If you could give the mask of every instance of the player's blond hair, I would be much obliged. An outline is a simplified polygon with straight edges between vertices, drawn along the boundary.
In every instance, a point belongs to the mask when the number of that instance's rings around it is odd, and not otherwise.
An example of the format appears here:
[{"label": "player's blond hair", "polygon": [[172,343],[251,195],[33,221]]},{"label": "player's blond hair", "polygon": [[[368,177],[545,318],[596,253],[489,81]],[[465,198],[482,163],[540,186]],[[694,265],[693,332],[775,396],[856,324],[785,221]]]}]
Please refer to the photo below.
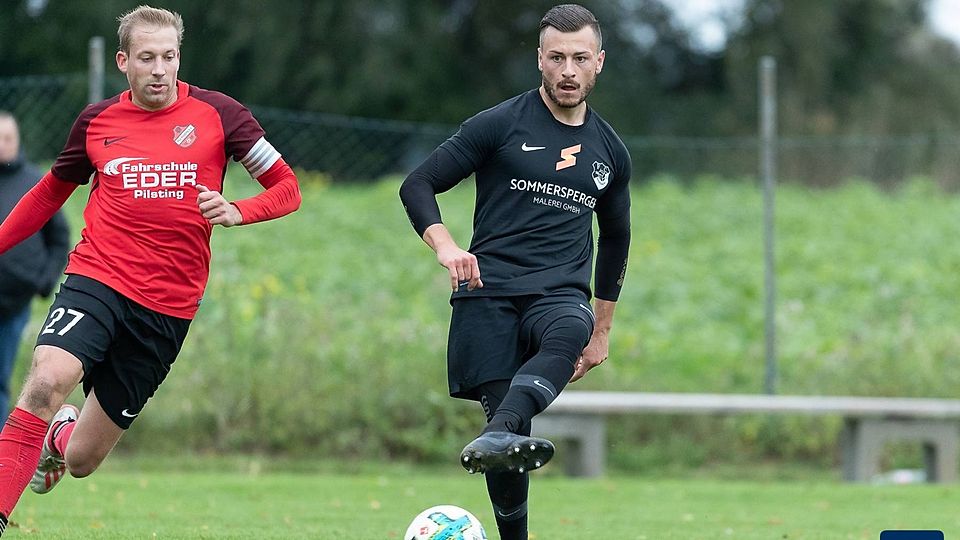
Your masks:
[{"label": "player's blond hair", "polygon": [[118,30],[119,50],[129,53],[130,41],[133,30],[138,26],[161,27],[173,27],[177,33],[177,47],[181,44],[184,30],[181,16],[177,13],[164,9],[156,8],[146,5],[141,5],[117,18],[119,25]]}]

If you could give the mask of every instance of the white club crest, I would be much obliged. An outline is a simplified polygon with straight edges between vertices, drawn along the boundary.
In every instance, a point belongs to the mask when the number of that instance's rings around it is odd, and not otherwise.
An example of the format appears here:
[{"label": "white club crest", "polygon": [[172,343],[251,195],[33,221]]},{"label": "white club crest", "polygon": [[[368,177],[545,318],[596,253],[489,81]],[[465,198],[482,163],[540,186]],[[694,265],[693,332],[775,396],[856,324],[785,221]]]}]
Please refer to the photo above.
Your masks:
[{"label": "white club crest", "polygon": [[173,140],[178,145],[185,148],[193,144],[197,138],[196,129],[192,124],[185,126],[177,126],[173,128],[174,137]]},{"label": "white club crest", "polygon": [[596,160],[593,164],[592,177],[597,187],[602,190],[608,185],[610,172],[610,168],[605,164]]}]

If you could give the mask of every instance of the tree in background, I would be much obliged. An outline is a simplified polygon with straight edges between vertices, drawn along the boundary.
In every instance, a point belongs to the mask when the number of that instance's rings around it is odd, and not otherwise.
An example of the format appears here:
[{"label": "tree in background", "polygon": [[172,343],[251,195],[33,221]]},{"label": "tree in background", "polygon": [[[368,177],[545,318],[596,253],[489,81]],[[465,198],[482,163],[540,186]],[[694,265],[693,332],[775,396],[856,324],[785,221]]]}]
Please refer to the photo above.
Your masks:
[{"label": "tree in background", "polygon": [[960,123],[960,57],[954,44],[933,34],[926,20],[926,0],[843,0],[829,1],[771,0],[747,0],[741,26],[732,32],[725,55],[726,78],[736,116],[749,120],[738,127],[745,132],[752,132],[756,113],[756,70],[759,57],[768,53],[778,59],[782,132],[804,134],[864,133],[877,134],[956,130]]},{"label": "tree in background", "polygon": [[[504,0],[367,0],[335,1],[287,0],[273,4],[252,0],[197,2],[170,0],[162,4],[183,14],[186,26],[182,72],[185,79],[203,86],[221,88],[247,102],[261,105],[385,118],[452,123],[540,83],[528,66],[536,61],[532,46],[540,17],[555,2],[542,0],[520,3]],[[604,22],[605,45],[611,52],[604,77],[616,82],[597,92],[598,108],[626,111],[615,119],[629,132],[647,131],[652,123],[661,131],[701,125],[702,119],[690,113],[688,122],[681,113],[704,94],[713,94],[723,81],[718,60],[694,51],[688,34],[671,18],[670,11],[657,0],[586,3]],[[24,1],[0,20],[0,72],[7,74],[43,74],[83,71],[87,60],[86,43],[94,34],[106,37],[109,52],[113,52],[115,17],[132,6],[130,1],[104,0],[95,3],[49,2],[40,14],[29,15]]]},{"label": "tree in background", "polygon": [[[771,54],[779,61],[780,133],[797,135],[954,133],[960,130],[960,60],[955,44],[933,34],[926,21],[927,0],[744,0],[741,14],[730,19],[726,49],[714,52],[699,50],[671,9],[658,0],[584,0],[602,21],[607,58],[601,84],[590,101],[623,134],[705,136],[752,135],[756,130],[757,60]],[[182,77],[191,83],[221,89],[253,105],[379,118],[452,124],[540,83],[531,69],[538,19],[555,1],[465,0],[286,0],[270,3],[253,0],[166,0],[162,4],[183,14],[186,24]],[[44,9],[30,13],[27,0],[13,1],[0,20],[0,74],[13,75],[76,72],[85,70],[89,37],[103,35],[113,52],[115,17],[135,4],[130,0],[101,0],[97,2],[32,2]],[[677,162],[676,155],[663,155],[660,162]]]}]

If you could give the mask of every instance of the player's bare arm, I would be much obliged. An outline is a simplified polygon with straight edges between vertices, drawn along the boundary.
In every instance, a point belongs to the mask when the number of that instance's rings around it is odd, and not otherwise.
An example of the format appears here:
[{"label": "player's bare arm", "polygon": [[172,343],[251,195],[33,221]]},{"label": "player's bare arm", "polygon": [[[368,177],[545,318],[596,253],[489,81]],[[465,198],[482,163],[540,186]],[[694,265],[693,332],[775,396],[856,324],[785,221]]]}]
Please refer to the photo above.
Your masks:
[{"label": "player's bare arm", "polygon": [[462,284],[466,283],[468,291],[483,287],[480,275],[480,271],[476,256],[464,250],[458,246],[446,228],[442,223],[437,223],[430,226],[424,231],[423,240],[436,252],[438,263],[449,271],[452,291],[456,292]]},{"label": "player's bare arm", "polygon": [[569,382],[574,382],[580,379],[591,369],[601,364],[607,359],[609,350],[609,335],[612,325],[616,302],[605,300],[597,298],[594,304],[594,309],[596,321],[592,336],[576,365],[576,369]]}]

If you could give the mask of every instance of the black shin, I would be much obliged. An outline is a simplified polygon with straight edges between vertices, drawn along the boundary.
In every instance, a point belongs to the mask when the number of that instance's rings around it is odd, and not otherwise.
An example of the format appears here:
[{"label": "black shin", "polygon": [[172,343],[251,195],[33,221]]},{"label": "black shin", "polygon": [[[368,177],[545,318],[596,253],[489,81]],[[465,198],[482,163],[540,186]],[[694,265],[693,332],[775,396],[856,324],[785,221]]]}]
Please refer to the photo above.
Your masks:
[{"label": "black shin", "polygon": [[[529,484],[529,477],[527,473],[498,472],[487,472],[485,477],[488,493],[494,512],[500,537],[504,540],[527,540],[527,504]],[[510,388],[510,381],[503,380],[486,383],[478,388],[479,398],[489,422]],[[524,435],[530,435],[530,424],[529,422],[518,431]]]}]

